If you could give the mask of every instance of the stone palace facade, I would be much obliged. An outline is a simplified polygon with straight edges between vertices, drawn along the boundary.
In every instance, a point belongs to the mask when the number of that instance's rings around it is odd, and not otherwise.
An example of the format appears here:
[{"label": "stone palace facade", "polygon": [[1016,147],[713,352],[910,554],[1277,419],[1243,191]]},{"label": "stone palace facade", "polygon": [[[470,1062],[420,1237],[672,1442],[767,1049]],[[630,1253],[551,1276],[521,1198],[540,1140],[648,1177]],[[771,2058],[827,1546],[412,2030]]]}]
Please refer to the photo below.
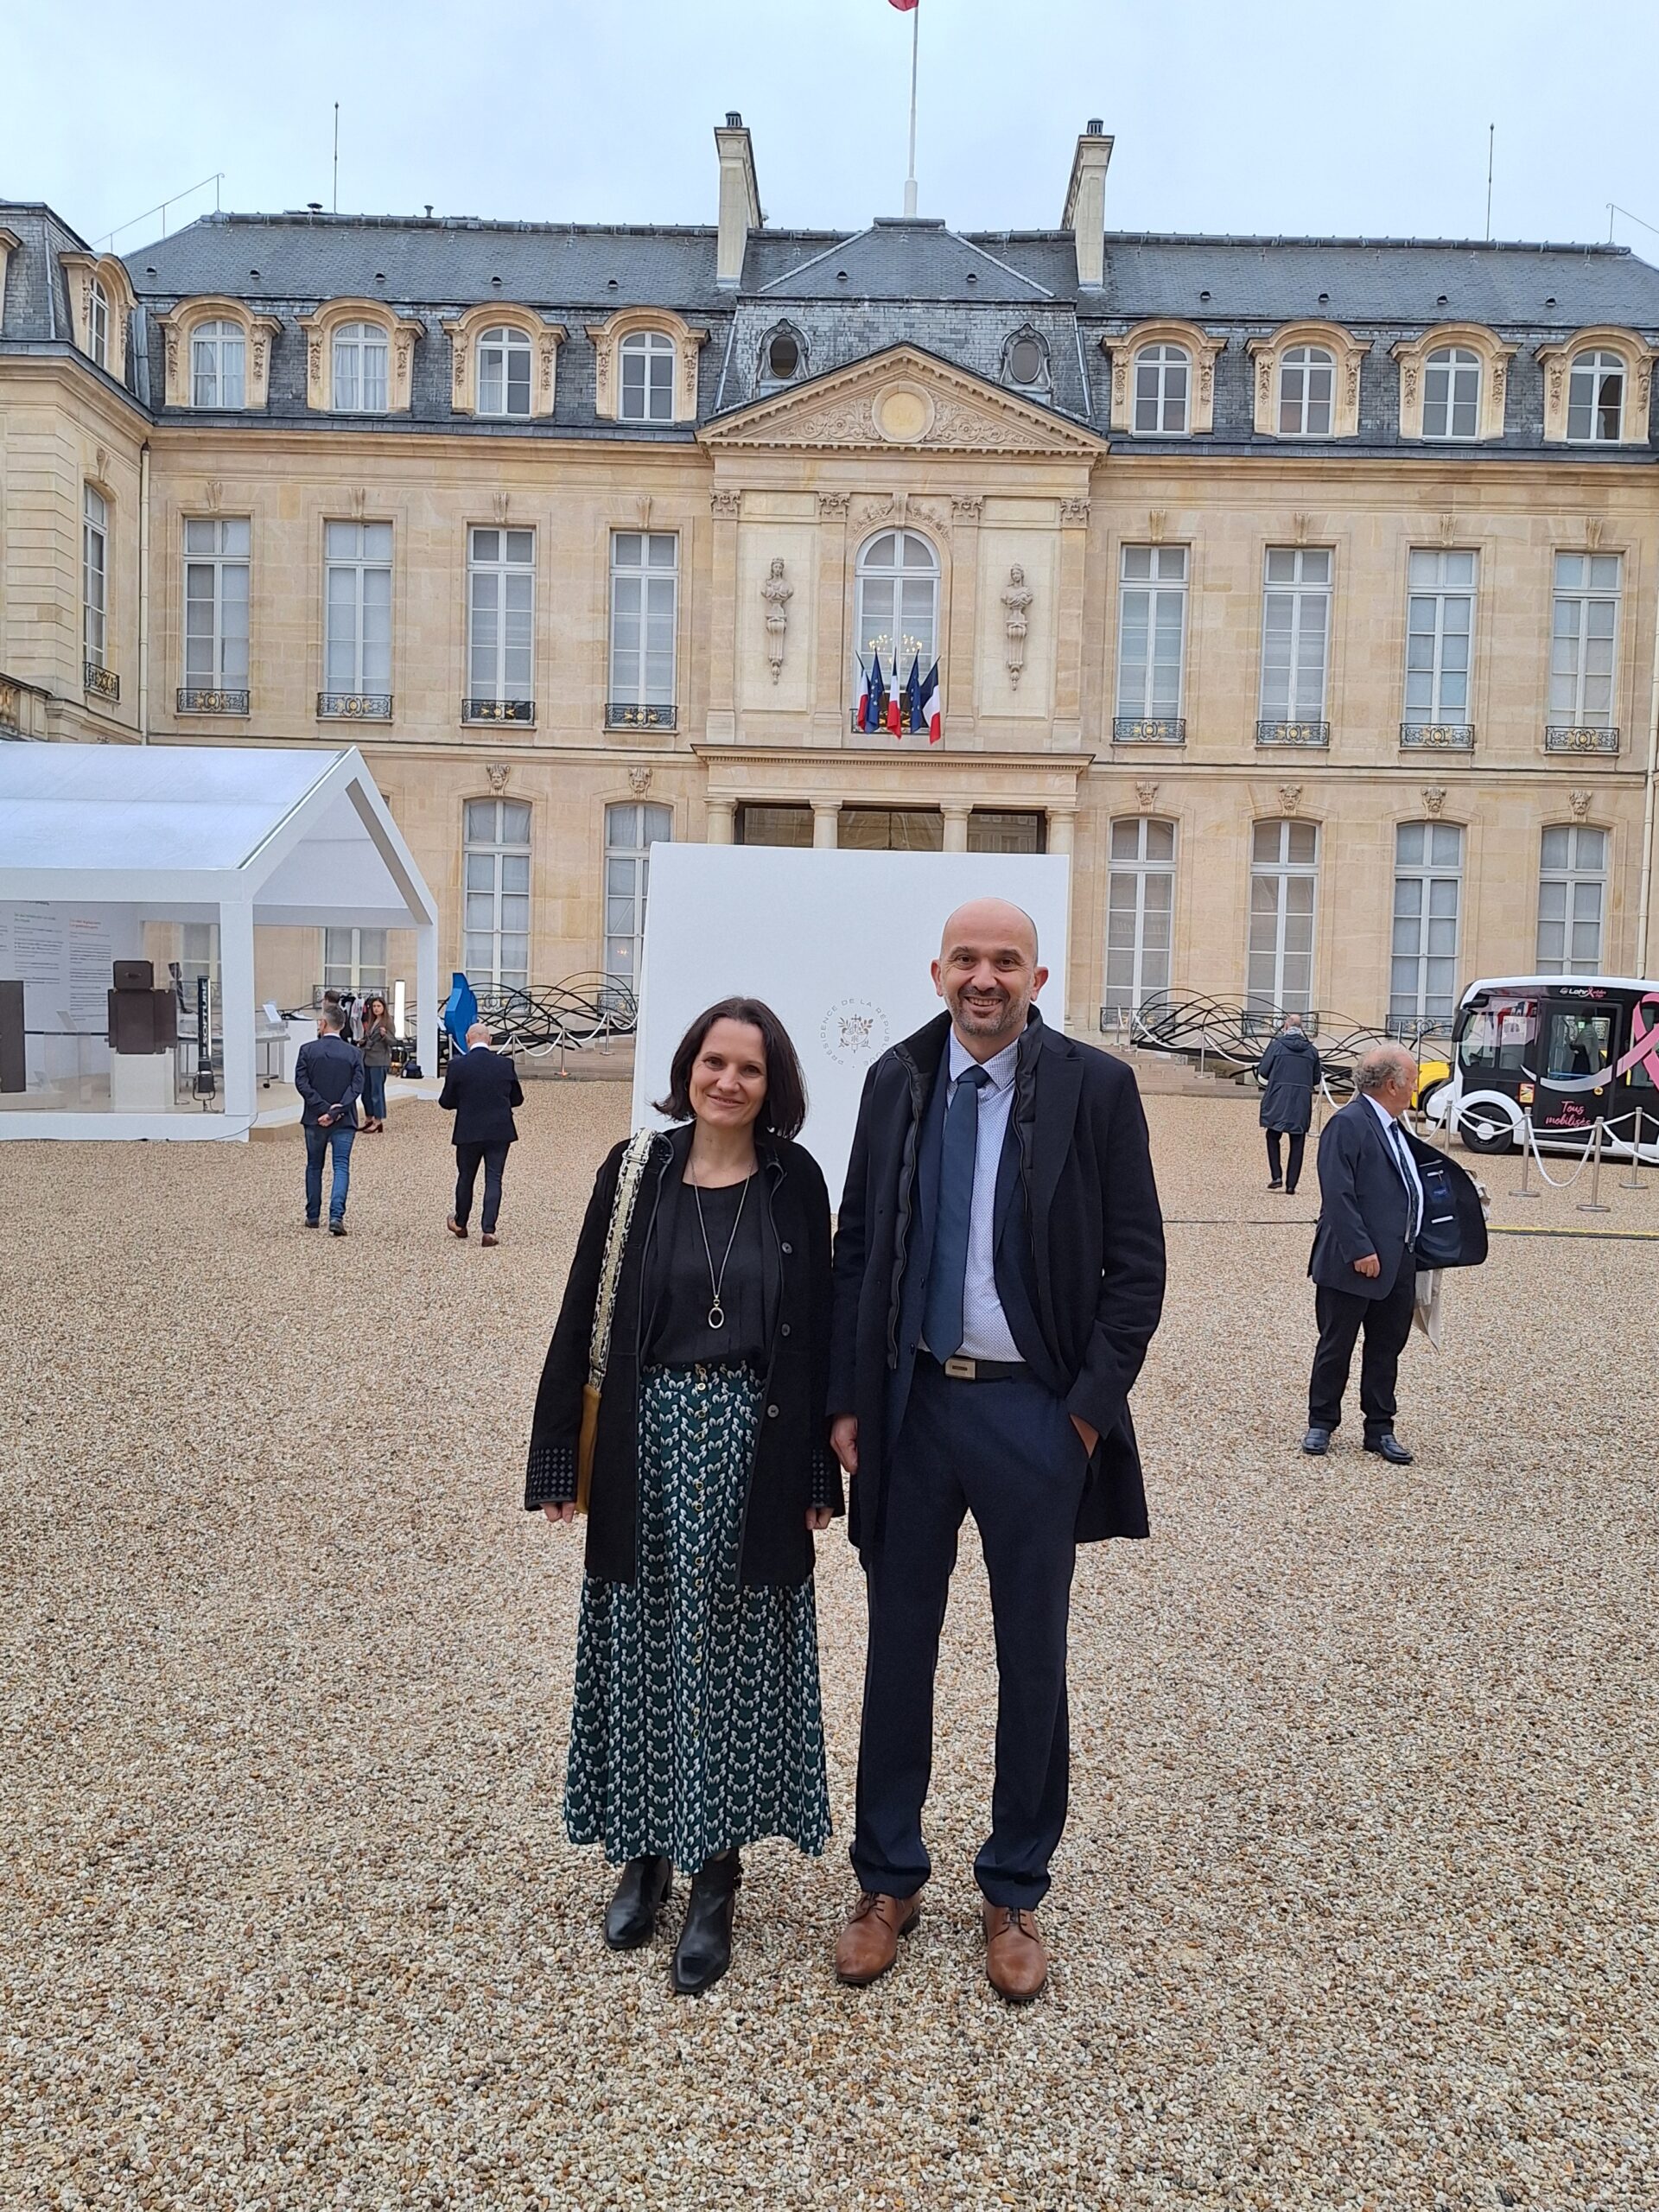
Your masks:
[{"label": "stone palace facade", "polygon": [[[1058,229],[969,236],[919,219],[808,233],[765,224],[749,135],[734,114],[719,130],[715,225],[610,227],[463,219],[213,215],[122,258],[92,251],[45,206],[0,201],[0,730],[54,741],[361,747],[444,910],[446,957],[482,982],[635,974],[654,841],[1069,853],[1073,1026],[1172,986],[1407,1024],[1443,1017],[1474,974],[1649,964],[1659,534],[1649,396],[1659,333],[1659,271],[1612,247],[1138,235],[1106,230],[1109,139],[1094,123],[1078,141]],[[272,995],[408,973],[406,947],[346,931],[282,938],[262,953]],[[888,677],[939,670],[941,734],[854,726],[872,654]]]}]

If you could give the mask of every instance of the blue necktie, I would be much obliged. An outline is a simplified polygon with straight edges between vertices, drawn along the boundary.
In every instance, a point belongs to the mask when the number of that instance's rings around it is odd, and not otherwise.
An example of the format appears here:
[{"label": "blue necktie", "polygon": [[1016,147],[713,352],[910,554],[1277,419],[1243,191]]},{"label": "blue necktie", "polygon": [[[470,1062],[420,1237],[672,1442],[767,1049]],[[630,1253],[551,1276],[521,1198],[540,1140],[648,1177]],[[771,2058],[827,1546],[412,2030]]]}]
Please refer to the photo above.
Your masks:
[{"label": "blue necktie", "polygon": [[1398,1167],[1405,1185],[1408,1202],[1408,1247],[1414,1244],[1417,1230],[1418,1198],[1416,1179],[1403,1134],[1397,1122],[1391,1122],[1390,1131]]},{"label": "blue necktie", "polygon": [[925,1340],[934,1357],[941,1361],[956,1355],[963,1341],[964,1289],[975,1178],[980,1090],[988,1079],[983,1068],[976,1065],[968,1067],[957,1079],[944,1119],[938,1203],[925,1315]]}]

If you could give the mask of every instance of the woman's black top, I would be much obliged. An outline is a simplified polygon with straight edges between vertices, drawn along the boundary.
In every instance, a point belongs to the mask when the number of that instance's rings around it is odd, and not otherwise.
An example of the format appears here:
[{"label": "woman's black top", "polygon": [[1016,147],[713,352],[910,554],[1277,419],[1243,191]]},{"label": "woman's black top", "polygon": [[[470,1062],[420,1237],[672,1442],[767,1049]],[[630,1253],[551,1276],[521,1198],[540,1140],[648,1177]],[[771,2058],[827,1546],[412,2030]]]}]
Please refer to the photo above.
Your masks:
[{"label": "woman's black top", "polygon": [[[647,1264],[645,1360],[651,1365],[686,1366],[709,1362],[748,1361],[765,1370],[778,1288],[779,1255],[768,1250],[766,1191],[759,1172],[746,1182],[713,1188],[686,1185],[679,1193],[670,1236],[654,1239]],[[714,1278],[719,1278],[723,1326],[713,1327],[709,1321]]]}]

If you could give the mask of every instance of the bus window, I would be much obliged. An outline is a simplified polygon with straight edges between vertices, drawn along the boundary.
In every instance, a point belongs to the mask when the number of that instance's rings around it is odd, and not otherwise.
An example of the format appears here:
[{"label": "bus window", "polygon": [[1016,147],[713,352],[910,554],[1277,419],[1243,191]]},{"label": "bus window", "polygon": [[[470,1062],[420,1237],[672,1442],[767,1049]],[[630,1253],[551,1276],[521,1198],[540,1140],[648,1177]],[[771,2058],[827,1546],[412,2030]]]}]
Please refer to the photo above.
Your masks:
[{"label": "bus window", "polygon": [[1537,1033],[1536,1006],[1531,1001],[1494,1002],[1471,1011],[1459,1045],[1459,1059],[1463,1069],[1472,1073],[1504,1070],[1517,1072],[1528,1063]]},{"label": "bus window", "polygon": [[1580,1077],[1599,1074],[1611,1061],[1611,1015],[1602,1014],[1592,1014],[1575,1009],[1554,1013],[1549,1021],[1546,1059],[1546,1079]]}]

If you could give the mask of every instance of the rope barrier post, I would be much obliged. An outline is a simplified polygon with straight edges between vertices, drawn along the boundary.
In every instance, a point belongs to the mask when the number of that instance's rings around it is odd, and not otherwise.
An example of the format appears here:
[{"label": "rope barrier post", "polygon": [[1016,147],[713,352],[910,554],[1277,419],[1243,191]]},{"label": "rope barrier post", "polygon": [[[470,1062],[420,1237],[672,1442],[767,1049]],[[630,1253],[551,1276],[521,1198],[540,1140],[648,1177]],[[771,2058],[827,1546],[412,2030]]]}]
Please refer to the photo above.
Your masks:
[{"label": "rope barrier post", "polygon": [[1620,1179],[1620,1187],[1640,1192],[1645,1187],[1641,1176],[1643,1109],[1638,1105],[1634,1113],[1634,1132],[1630,1173]]},{"label": "rope barrier post", "polygon": [[1591,1152],[1592,1169],[1590,1198],[1580,1203],[1577,1210],[1605,1212],[1611,1210],[1599,1198],[1604,1123],[1599,1116],[1592,1132]]},{"label": "rope barrier post", "polygon": [[1534,1139],[1530,1111],[1522,1113],[1521,1136],[1522,1160],[1522,1180],[1520,1188],[1510,1192],[1511,1198],[1530,1199],[1541,1197],[1541,1192],[1531,1188],[1529,1170],[1531,1153]]}]

